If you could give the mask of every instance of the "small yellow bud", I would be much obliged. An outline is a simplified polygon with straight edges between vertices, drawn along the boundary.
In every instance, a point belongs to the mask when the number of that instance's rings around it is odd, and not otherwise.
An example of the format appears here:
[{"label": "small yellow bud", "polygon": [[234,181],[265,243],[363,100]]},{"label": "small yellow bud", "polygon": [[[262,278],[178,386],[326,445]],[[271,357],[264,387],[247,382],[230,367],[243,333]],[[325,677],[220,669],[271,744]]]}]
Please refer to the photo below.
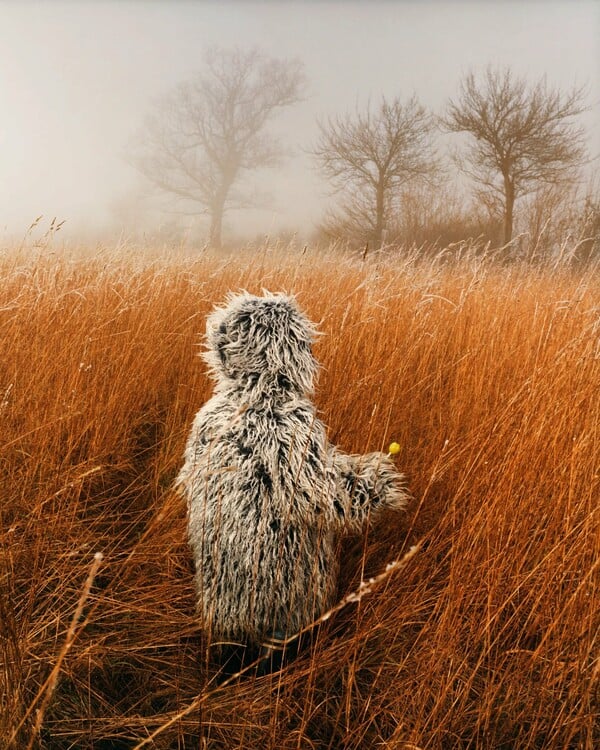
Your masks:
[{"label": "small yellow bud", "polygon": [[388,451],[390,456],[397,455],[400,451],[400,445],[396,442],[392,442],[389,446]]}]

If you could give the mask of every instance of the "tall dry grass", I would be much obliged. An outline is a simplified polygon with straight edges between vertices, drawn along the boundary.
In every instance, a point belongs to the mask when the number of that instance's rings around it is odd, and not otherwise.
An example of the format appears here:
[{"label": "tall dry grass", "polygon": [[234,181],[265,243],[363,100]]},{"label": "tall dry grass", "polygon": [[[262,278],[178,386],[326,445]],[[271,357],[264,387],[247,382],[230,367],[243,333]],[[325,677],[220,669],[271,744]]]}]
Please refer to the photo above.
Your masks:
[{"label": "tall dry grass", "polygon": [[[124,255],[75,259],[7,254],[1,262],[0,321],[2,352],[0,359],[0,746],[10,748],[133,748],[144,742],[155,748],[591,748],[600,744],[599,709],[600,281],[593,271],[506,268],[468,257],[450,266],[442,262],[369,258],[363,263],[310,254],[287,258],[264,251],[251,258],[135,261]],[[202,637],[194,618],[191,558],[185,543],[185,509],[171,488],[191,418],[211,390],[196,348],[206,313],[229,289],[290,290],[325,332],[316,349],[323,366],[317,400],[332,441],[353,452],[384,448],[393,437],[403,447],[397,463],[409,476],[414,499],[409,511],[344,544],[340,598],[420,541],[419,552],[358,603],[347,605],[318,629],[315,645],[278,675],[246,678],[218,688],[205,663]]]}]

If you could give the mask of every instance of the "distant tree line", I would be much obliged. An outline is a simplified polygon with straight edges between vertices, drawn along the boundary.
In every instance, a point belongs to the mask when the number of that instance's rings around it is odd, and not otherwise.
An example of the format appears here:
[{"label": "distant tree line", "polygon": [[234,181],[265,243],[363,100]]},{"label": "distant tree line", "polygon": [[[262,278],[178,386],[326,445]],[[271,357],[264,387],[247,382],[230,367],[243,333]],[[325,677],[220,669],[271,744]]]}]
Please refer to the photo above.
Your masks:
[{"label": "distant tree line", "polygon": [[[566,93],[552,87],[543,79],[531,84],[508,69],[488,67],[480,77],[471,72],[463,77],[457,98],[449,100],[441,117],[428,112],[414,96],[407,99],[382,97],[377,105],[319,122],[319,137],[310,150],[338,197],[337,208],[325,218],[324,227],[328,234],[352,236],[376,249],[384,244],[407,198],[407,188],[440,184],[445,173],[434,143],[436,131],[464,134],[462,146],[452,157],[458,169],[471,179],[475,200],[502,224],[502,244],[512,241],[516,201],[543,188],[574,184],[585,158],[585,132],[576,119],[586,108],[583,88],[574,88]],[[267,129],[277,112],[302,100],[307,79],[300,61],[270,58],[255,50],[216,50],[207,53],[204,70],[165,97],[148,117],[132,149],[131,162],[153,185],[192,206],[191,213],[207,215],[210,226],[208,241],[213,248],[221,248],[224,214],[231,209],[253,206],[253,196],[242,189],[244,175],[258,169],[278,165],[284,153],[281,145]]]}]

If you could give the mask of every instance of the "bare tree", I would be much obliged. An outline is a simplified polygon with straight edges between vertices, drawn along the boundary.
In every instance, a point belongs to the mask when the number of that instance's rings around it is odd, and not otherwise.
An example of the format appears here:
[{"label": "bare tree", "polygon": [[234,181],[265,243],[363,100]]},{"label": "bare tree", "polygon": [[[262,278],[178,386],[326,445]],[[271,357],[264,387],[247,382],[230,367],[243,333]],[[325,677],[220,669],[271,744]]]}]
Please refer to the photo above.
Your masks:
[{"label": "bare tree", "polygon": [[438,167],[432,148],[433,118],[413,97],[404,102],[396,98],[388,102],[385,98],[374,112],[369,106],[365,112],[342,116],[319,123],[320,136],[313,151],[324,173],[342,194],[341,214],[335,221],[360,232],[378,248],[382,243],[385,229],[400,194],[399,188],[410,180],[431,176]]},{"label": "bare tree", "polygon": [[256,50],[246,51],[212,49],[206,56],[204,70],[191,80],[180,85],[159,103],[154,113],[147,118],[130,158],[131,163],[158,188],[178,198],[193,202],[195,213],[208,215],[210,219],[209,244],[220,249],[223,216],[228,208],[248,207],[252,203],[239,187],[240,180],[247,172],[277,164],[283,152],[277,140],[266,132],[266,127],[276,111],[300,100],[305,82],[302,65],[299,61],[268,58]]},{"label": "bare tree", "polygon": [[471,72],[462,80],[458,100],[449,102],[443,123],[449,132],[465,132],[471,136],[464,160],[457,160],[461,169],[479,185],[478,195],[487,205],[502,212],[505,244],[512,240],[514,207],[515,201],[520,197],[536,190],[542,185],[555,184],[573,179],[585,154],[583,129],[572,122],[572,118],[584,111],[584,90],[576,87],[566,94],[548,87],[545,77],[531,87],[524,78],[515,78],[509,68],[499,69],[488,68],[480,83]]}]

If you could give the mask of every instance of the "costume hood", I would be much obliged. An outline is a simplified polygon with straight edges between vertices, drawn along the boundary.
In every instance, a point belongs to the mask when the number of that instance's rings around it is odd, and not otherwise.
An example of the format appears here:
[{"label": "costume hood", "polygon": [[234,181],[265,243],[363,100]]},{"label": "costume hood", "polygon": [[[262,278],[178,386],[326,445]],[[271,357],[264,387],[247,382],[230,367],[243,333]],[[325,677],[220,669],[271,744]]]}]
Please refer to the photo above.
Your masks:
[{"label": "costume hood", "polygon": [[310,348],[318,333],[314,325],[299,308],[294,297],[278,293],[265,292],[263,297],[245,293],[228,295],[225,306],[216,308],[207,319],[206,340],[206,351],[203,356],[209,367],[212,377],[219,383],[235,383],[246,389],[293,391],[300,393],[311,393],[318,366]]}]

